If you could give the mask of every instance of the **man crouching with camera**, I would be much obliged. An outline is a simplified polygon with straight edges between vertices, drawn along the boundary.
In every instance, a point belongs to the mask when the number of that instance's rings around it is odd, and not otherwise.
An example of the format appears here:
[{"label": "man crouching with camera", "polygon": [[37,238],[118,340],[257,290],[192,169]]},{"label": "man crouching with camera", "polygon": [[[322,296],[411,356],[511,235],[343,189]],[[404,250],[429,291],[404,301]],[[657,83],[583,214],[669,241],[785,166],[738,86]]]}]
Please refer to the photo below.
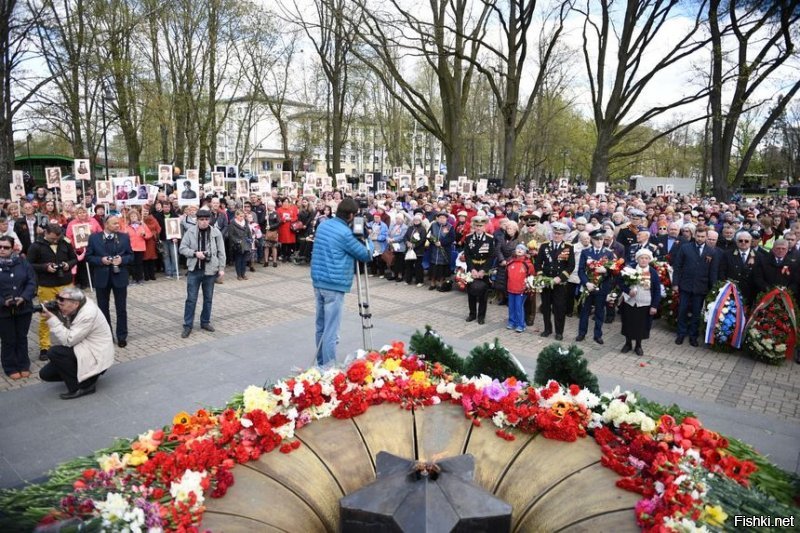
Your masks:
[{"label": "man crouching with camera", "polygon": [[74,287],[61,288],[56,298],[55,306],[51,301],[43,303],[42,313],[57,344],[51,347],[48,352],[49,362],[40,371],[40,379],[47,382],[64,381],[69,392],[60,394],[61,399],[68,400],[95,393],[95,384],[99,376],[114,363],[114,345],[110,326],[98,307],[92,300],[87,299],[83,291]]}]

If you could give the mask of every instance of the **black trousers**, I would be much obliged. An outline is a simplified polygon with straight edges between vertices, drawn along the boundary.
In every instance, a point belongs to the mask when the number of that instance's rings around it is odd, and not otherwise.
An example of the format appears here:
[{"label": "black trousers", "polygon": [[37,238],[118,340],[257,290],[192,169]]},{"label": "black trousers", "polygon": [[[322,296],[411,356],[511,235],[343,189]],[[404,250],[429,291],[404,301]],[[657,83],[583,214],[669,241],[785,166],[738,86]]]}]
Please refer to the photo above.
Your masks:
[{"label": "black trousers", "polygon": [[484,319],[487,311],[488,294],[489,290],[485,290],[480,295],[474,296],[468,293],[469,316]]},{"label": "black trousers", "polygon": [[109,324],[113,329],[110,316],[110,296],[113,290],[116,315],[116,336],[118,341],[122,341],[127,339],[128,332],[127,319],[127,287],[103,287],[95,287],[98,306],[102,312]]},{"label": "black trousers", "polygon": [[27,337],[32,319],[32,313],[29,312],[24,314],[15,314],[4,318],[0,318],[0,358],[2,362],[3,371],[8,375],[18,372],[30,370],[30,360],[28,354],[28,341]]},{"label": "black trousers", "polygon": [[144,278],[143,269],[143,263],[144,251],[140,252],[133,252],[134,260],[131,266],[131,273],[133,280],[137,282],[141,282]]},{"label": "black trousers", "polygon": [[545,332],[553,332],[551,317],[553,317],[555,322],[555,334],[563,334],[567,309],[567,304],[569,288],[565,282],[550,289],[548,288],[543,289],[541,293],[541,311],[543,318]]},{"label": "black trousers", "polygon": [[61,345],[51,346],[48,352],[49,361],[40,371],[39,376],[42,381],[51,382],[64,381],[70,393],[76,391],[80,388],[88,388],[95,384],[99,375],[93,376],[82,382],[78,382],[77,375],[78,370],[77,361],[73,348]]},{"label": "black trousers", "polygon": [[423,259],[419,254],[416,259],[403,261],[405,271],[404,276],[406,283],[411,284],[415,283],[419,284],[424,282],[424,270],[422,265]]}]

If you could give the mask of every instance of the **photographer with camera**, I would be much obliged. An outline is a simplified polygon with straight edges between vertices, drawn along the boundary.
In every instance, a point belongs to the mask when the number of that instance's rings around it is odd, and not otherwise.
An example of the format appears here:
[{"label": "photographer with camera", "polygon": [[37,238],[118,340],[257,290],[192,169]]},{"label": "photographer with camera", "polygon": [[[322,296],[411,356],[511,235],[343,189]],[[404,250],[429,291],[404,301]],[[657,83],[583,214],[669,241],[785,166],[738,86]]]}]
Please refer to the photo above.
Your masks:
[{"label": "photographer with camera", "polygon": [[116,333],[118,346],[123,349],[127,344],[128,329],[127,324],[127,289],[129,281],[128,265],[133,262],[133,252],[131,248],[130,239],[127,233],[120,232],[120,218],[112,215],[107,217],[104,224],[104,229],[102,233],[95,233],[90,236],[86,254],[86,260],[91,266],[98,306],[110,326],[111,322],[109,309],[111,292],[113,291],[116,314]]},{"label": "photographer with camera", "polygon": [[363,218],[356,219],[359,207],[355,200],[346,197],[338,206],[335,217],[321,223],[316,232],[311,264],[311,276],[316,298],[316,356],[319,367],[335,363],[344,296],[351,290],[354,272],[354,261],[369,262],[372,258],[373,246],[370,240],[366,238],[366,227]]},{"label": "photographer with camera", "polygon": [[3,370],[10,379],[15,380],[30,377],[30,360],[28,354],[28,342],[27,337],[32,319],[33,306],[32,301],[36,291],[35,271],[26,260],[13,254],[14,240],[11,236],[0,236],[0,294],[2,301],[0,308],[0,358]]},{"label": "photographer with camera", "polygon": [[99,376],[114,363],[114,348],[111,330],[107,320],[94,302],[88,299],[83,291],[74,287],[67,287],[57,293],[55,302],[43,303],[42,316],[46,318],[50,329],[57,342],[48,352],[49,361],[40,371],[40,379],[47,382],[64,381],[69,392],[60,394],[61,399],[68,400],[95,393],[95,384]]},{"label": "photographer with camera", "polygon": [[[64,238],[61,226],[57,224],[47,224],[43,235],[38,237],[28,250],[27,259],[36,273],[38,289],[37,295],[40,302],[53,300],[60,290],[72,285],[72,274],[71,270],[77,263],[77,257],[75,251],[70,242]],[[49,332],[46,317],[42,316],[40,320],[39,335],[40,360],[45,361],[47,352],[51,345]]]}]

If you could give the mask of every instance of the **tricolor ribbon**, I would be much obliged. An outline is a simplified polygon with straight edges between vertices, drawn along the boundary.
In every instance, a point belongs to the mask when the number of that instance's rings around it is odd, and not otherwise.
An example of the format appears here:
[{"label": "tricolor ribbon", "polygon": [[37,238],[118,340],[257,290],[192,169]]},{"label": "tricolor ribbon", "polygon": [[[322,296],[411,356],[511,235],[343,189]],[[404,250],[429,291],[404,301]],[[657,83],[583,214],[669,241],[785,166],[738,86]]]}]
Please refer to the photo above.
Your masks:
[{"label": "tricolor ribbon", "polygon": [[716,340],[714,334],[714,330],[720,319],[724,319],[723,313],[723,309],[729,300],[733,300],[736,307],[734,325],[732,333],[727,343],[736,349],[740,348],[744,337],[745,325],[744,307],[737,286],[732,282],[728,281],[718,291],[717,296],[712,305],[710,313],[707,317],[707,321],[705,337],[705,342],[710,345],[714,345]]},{"label": "tricolor ribbon", "polygon": [[760,301],[753,311],[745,326],[745,331],[751,327],[761,312],[766,308],[777,298],[786,311],[790,326],[791,326],[786,343],[787,347],[785,355],[786,359],[792,359],[797,339],[797,329],[796,314],[792,299],[785,287],[776,287],[767,293]]}]

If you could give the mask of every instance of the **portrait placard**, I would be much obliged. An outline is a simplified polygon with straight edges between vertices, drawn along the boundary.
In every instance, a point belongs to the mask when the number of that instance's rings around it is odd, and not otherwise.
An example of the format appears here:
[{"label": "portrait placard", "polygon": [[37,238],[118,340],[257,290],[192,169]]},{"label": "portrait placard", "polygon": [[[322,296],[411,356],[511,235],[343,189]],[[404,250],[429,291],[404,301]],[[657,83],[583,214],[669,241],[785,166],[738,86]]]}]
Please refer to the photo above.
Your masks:
[{"label": "portrait placard", "polygon": [[221,192],[225,190],[224,180],[225,176],[224,172],[215,172],[217,171],[211,173],[211,186],[213,191],[217,192]]},{"label": "portrait placard", "polygon": [[468,180],[460,184],[460,190],[461,194],[471,195],[472,191],[472,182]]},{"label": "portrait placard", "polygon": [[399,181],[398,186],[399,190],[410,190],[411,182],[411,175],[407,174],[404,174],[399,177]]},{"label": "portrait placard", "polygon": [[486,179],[479,179],[477,184],[476,187],[476,194],[480,196],[485,194],[487,193],[488,185],[488,180]]},{"label": "portrait placard", "polygon": [[98,203],[104,203],[109,204],[114,202],[114,196],[112,191],[111,182],[102,180],[104,181],[96,181],[95,186],[96,198]]},{"label": "portrait placard", "polygon": [[270,175],[259,175],[258,177],[259,191],[262,195],[271,193],[272,180]]},{"label": "portrait placard", "polygon": [[165,233],[167,239],[181,239],[181,230],[180,219],[175,217],[172,217],[165,219]]},{"label": "portrait placard", "polygon": [[458,188],[459,186],[458,181],[454,180],[450,180],[448,188],[448,191],[452,193],[458,192]]},{"label": "portrait placard", "polygon": [[466,176],[460,176],[459,175],[458,180],[459,187],[464,183],[468,181],[468,177]]},{"label": "portrait placard", "polygon": [[596,194],[600,195],[601,194],[606,194],[606,182],[597,182],[596,185]]},{"label": "portrait placard", "polygon": [[23,171],[19,170],[12,170],[12,180],[10,184],[10,196],[11,200],[15,201],[19,201],[25,197],[24,178]]},{"label": "portrait placard", "polygon": [[187,169],[186,172],[186,178],[192,180],[199,180],[199,169]]},{"label": "portrait placard", "polygon": [[283,171],[281,172],[280,181],[280,187],[289,187],[292,182],[292,172],[290,171]]},{"label": "portrait placard", "polygon": [[443,175],[441,174],[436,174],[434,178],[434,183],[436,188],[438,189],[442,189],[444,181],[443,180]]},{"label": "portrait placard", "polygon": [[172,165],[158,165],[158,183],[173,183],[173,169]]},{"label": "portrait placard", "polygon": [[385,194],[387,189],[386,186],[386,182],[381,180],[377,182],[377,192],[379,193],[383,193]]},{"label": "portrait placard", "polygon": [[346,174],[344,173],[336,173],[335,176],[336,188],[343,188],[347,182],[346,179]]},{"label": "portrait placard", "polygon": [[569,182],[568,178],[560,178],[559,181],[559,189],[562,190],[567,190],[569,186]]},{"label": "portrait placard", "polygon": [[89,242],[89,238],[91,234],[91,225],[88,223],[82,223],[80,224],[75,224],[72,226],[73,238],[74,245],[76,249],[80,249],[88,247]]},{"label": "portrait placard", "polygon": [[313,196],[315,195],[314,188],[313,184],[307,182],[303,184],[303,195],[306,196]]},{"label": "portrait placard", "polygon": [[73,173],[76,180],[87,181],[91,181],[91,172],[90,161],[87,159],[77,159],[73,161]]},{"label": "portrait placard", "polygon": [[46,182],[47,189],[60,188],[61,178],[61,169],[58,167],[46,167],[45,170]]},{"label": "portrait placard", "polygon": [[674,184],[665,184],[664,187],[664,193],[669,195],[670,194],[674,194]]},{"label": "portrait placard", "polygon": [[428,186],[428,180],[426,176],[424,175],[417,175],[416,180],[416,188],[419,189],[424,188]]},{"label": "portrait placard", "polygon": [[374,174],[370,173],[366,173],[365,176],[365,184],[369,187],[373,187],[374,185]]},{"label": "portrait placard", "polygon": [[72,180],[66,180],[62,179],[60,182],[60,195],[62,201],[68,201],[77,202],[77,197],[76,182]]},{"label": "portrait placard", "polygon": [[248,197],[249,193],[249,179],[238,179],[236,183],[236,190],[235,190],[237,198],[244,198]]},{"label": "portrait placard", "polygon": [[238,166],[234,165],[225,165],[225,181],[231,182],[235,182],[239,177],[239,171]]},{"label": "portrait placard", "polygon": [[358,192],[361,193],[367,193],[368,189],[368,187],[366,183],[364,182],[359,182],[358,187]]},{"label": "portrait placard", "polygon": [[180,181],[178,185],[178,202],[179,206],[194,205],[199,205],[199,181],[186,179]]}]

